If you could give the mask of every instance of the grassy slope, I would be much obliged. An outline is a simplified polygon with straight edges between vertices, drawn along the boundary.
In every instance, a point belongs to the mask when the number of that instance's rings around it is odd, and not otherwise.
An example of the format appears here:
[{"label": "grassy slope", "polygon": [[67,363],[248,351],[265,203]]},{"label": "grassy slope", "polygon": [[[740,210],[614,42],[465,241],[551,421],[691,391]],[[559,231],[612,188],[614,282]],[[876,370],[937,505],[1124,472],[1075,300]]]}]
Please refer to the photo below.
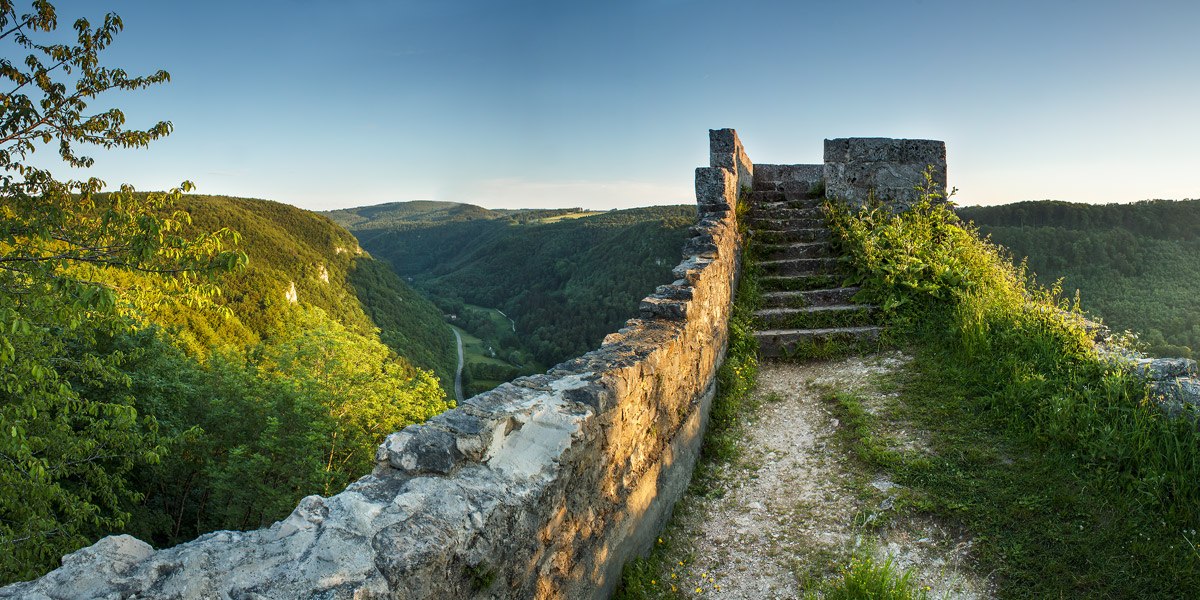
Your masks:
[{"label": "grassy slope", "polygon": [[901,514],[933,517],[969,530],[980,569],[998,584],[1000,597],[1183,598],[1200,596],[1200,554],[1196,550],[1196,529],[1200,528],[1200,495],[1194,483],[1200,475],[1200,437],[1188,419],[1169,419],[1147,396],[1146,384],[1096,354],[1090,335],[1053,294],[1028,283],[1022,272],[942,209],[925,207],[895,218],[877,213],[834,214],[835,227],[862,281],[864,299],[884,305],[894,327],[916,348],[915,373],[900,384],[905,409],[901,417],[935,433],[932,453],[891,450],[877,439],[889,430],[871,427],[870,418],[848,406],[846,415],[860,437],[861,454],[911,492],[900,507]]},{"label": "grassy slope", "polygon": [[1151,201],[1128,204],[1092,205],[1042,201],[990,207],[963,207],[958,212],[963,218],[974,221],[993,240],[1010,249],[1017,258],[1028,257],[1029,266],[1044,282],[1063,278],[1063,288],[1069,293],[1080,290],[1084,309],[1099,316],[1115,330],[1132,330],[1140,334],[1155,355],[1189,355],[1200,346],[1200,201]]}]

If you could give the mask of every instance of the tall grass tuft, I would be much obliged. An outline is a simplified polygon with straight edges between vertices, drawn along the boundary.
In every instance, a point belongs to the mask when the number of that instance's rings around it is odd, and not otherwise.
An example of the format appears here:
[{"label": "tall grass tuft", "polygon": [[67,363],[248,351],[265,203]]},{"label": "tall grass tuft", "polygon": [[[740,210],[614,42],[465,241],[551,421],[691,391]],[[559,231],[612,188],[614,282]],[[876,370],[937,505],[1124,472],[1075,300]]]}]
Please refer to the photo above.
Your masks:
[{"label": "tall grass tuft", "polygon": [[809,591],[804,596],[805,600],[924,600],[928,599],[928,591],[917,584],[911,570],[900,570],[890,557],[882,563],[867,554],[860,554],[853,557],[849,563],[841,568],[840,577],[822,584],[817,590]]}]

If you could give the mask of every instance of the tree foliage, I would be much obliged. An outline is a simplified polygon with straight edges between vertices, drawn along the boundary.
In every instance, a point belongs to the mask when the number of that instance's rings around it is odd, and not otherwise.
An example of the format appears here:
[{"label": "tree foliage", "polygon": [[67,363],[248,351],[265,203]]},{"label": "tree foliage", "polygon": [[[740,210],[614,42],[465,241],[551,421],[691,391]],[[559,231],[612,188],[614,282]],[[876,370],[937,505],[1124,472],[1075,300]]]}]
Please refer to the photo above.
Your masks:
[{"label": "tree foliage", "polygon": [[136,271],[161,275],[165,284],[142,302],[203,302],[216,292],[203,277],[244,264],[244,255],[228,249],[235,236],[226,230],[185,236],[186,214],[165,212],[182,190],[136,198],[128,187],[105,197],[97,196],[104,184],[96,179],[60,181],[48,170],[29,165],[28,157],[46,144],[56,144],[58,154],[70,167],[89,167],[93,160],[80,152],[85,148],[138,148],[170,132],[170,124],[162,121],[146,129],[126,128],[124,115],[116,108],[91,112],[88,105],[108,91],[141,89],[168,80],[166,71],[138,77],[100,65],[99,56],[123,25],[113,14],[95,28],[84,18],[74,22],[75,43],[50,43],[58,18],[52,4],[34,1],[31,12],[19,14],[11,1],[0,1],[0,39],[27,53],[21,62],[0,58],[0,80],[9,86],[0,101],[0,400],[0,547],[0,579],[34,575],[45,563],[86,542],[91,533],[121,525],[129,514],[121,508],[137,495],[124,476],[136,465],[157,461],[161,452],[154,421],[138,414],[129,395],[96,398],[80,393],[81,382],[124,383],[124,353],[106,348],[106,342],[132,326],[121,310],[130,300],[107,281],[113,271]]},{"label": "tree foliage", "polygon": [[1026,202],[990,207],[963,207],[958,214],[974,222],[995,241],[1010,249],[1017,257],[1027,257],[1029,268],[1046,280],[1062,279],[1065,290],[1079,290],[1083,307],[1115,330],[1134,330],[1150,353],[1161,356],[1191,356],[1200,346],[1200,270],[1200,200],[1171,201],[1157,200],[1125,204],[1093,205],[1050,201]]},{"label": "tree foliage", "polygon": [[[123,26],[118,16],[108,14],[98,26],[76,20],[72,44],[56,43],[58,16],[49,2],[37,0],[27,14],[0,0],[0,40],[27,54],[23,60],[0,58],[0,80],[9,86],[0,101],[0,444],[0,583],[42,574],[64,555],[109,533],[131,532],[157,544],[172,544],[215,529],[256,527],[282,517],[306,494],[334,492],[369,469],[374,447],[388,432],[427,418],[449,407],[435,377],[385,347],[348,277],[357,262],[370,263],[349,234],[323,217],[276,203],[183,195],[190,183],[166,193],[138,193],[126,186],[107,194],[100,180],[64,180],[28,161],[33,153],[51,145],[68,167],[90,167],[87,148],[140,148],[171,132],[169,121],[131,129],[119,108],[90,109],[106,92],[136,90],[170,80],[164,70],[140,77],[101,64],[100,55]],[[439,313],[427,302],[406,304],[402,310],[437,322]],[[295,284],[304,300],[289,303],[282,292]],[[377,273],[374,278],[402,291],[404,285]],[[449,353],[443,349],[428,351],[430,359]],[[229,224],[249,230],[244,239]],[[449,349],[449,331],[438,322]],[[413,339],[437,339],[434,331]]]},{"label": "tree foliage", "polygon": [[409,366],[374,337],[360,335],[328,318],[323,310],[312,306],[298,308],[290,336],[256,344],[246,352],[218,351],[202,364],[149,330],[121,339],[122,350],[135,358],[128,366],[130,387],[114,386],[89,391],[95,395],[129,393],[135,397],[137,409],[158,422],[160,443],[166,448],[161,461],[136,467],[130,477],[145,497],[128,508],[136,516],[121,530],[158,545],[172,545],[213,530],[259,528],[287,515],[303,495],[335,493],[370,470],[376,445],[389,433],[422,421],[449,408],[438,382],[429,372]]}]

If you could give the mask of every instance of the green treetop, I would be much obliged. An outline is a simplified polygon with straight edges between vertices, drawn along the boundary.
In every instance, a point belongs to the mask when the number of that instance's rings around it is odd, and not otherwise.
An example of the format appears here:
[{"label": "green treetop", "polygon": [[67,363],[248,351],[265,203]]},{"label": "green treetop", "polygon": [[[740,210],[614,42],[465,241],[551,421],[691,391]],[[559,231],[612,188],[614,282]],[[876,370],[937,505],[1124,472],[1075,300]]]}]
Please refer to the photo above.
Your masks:
[{"label": "green treetop", "polygon": [[[85,543],[91,533],[118,526],[127,518],[120,504],[134,494],[123,476],[136,464],[158,459],[154,420],[139,416],[129,397],[90,398],[77,392],[81,384],[123,379],[119,366],[129,357],[118,350],[97,352],[103,341],[132,328],[120,309],[131,302],[203,301],[217,292],[204,275],[244,265],[245,255],[227,250],[233,232],[184,235],[188,215],[169,208],[190,183],[165,194],[136,195],[125,185],[119,193],[99,195],[104,183],[96,179],[59,180],[49,171],[26,162],[34,152],[52,146],[69,167],[89,167],[93,159],[81,153],[88,148],[140,148],[171,132],[170,122],[159,122],[145,129],[128,128],[120,109],[91,110],[88,106],[110,91],[135,90],[169,81],[165,70],[139,77],[101,64],[100,55],[123,27],[120,18],[110,14],[95,28],[85,18],[74,21],[74,43],[51,43],[59,18],[50,2],[39,0],[24,14],[10,0],[0,0],[0,43],[10,45],[0,63],[0,251],[0,549],[0,580],[33,575],[45,563]],[[105,282],[118,270],[161,274],[163,286],[138,298]]]}]

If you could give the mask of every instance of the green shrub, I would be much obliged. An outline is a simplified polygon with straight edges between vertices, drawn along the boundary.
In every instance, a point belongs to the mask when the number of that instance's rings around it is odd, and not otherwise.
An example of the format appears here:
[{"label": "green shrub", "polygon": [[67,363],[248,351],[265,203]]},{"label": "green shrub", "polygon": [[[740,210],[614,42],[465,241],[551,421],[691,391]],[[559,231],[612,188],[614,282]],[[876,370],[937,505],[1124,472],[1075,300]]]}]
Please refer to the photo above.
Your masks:
[{"label": "green shrub", "polygon": [[841,568],[840,578],[823,583],[818,590],[805,593],[806,600],[814,600],[818,598],[825,600],[925,600],[928,596],[927,591],[913,581],[913,574],[911,570],[900,571],[890,558],[881,563],[866,554],[852,557],[850,562]]},{"label": "green shrub", "polygon": [[858,299],[879,305],[895,336],[938,351],[943,368],[954,371],[986,410],[1000,411],[1014,428],[1025,429],[1044,442],[1077,456],[1082,469],[1121,489],[1150,509],[1192,525],[1200,515],[1200,454],[1195,427],[1185,419],[1170,420],[1148,400],[1145,382],[1101,357],[1076,304],[1062,298],[1059,286],[1042,287],[999,248],[962,223],[929,184],[910,211],[897,213],[877,204],[854,211],[828,202],[827,216],[856,283],[862,287]]}]

